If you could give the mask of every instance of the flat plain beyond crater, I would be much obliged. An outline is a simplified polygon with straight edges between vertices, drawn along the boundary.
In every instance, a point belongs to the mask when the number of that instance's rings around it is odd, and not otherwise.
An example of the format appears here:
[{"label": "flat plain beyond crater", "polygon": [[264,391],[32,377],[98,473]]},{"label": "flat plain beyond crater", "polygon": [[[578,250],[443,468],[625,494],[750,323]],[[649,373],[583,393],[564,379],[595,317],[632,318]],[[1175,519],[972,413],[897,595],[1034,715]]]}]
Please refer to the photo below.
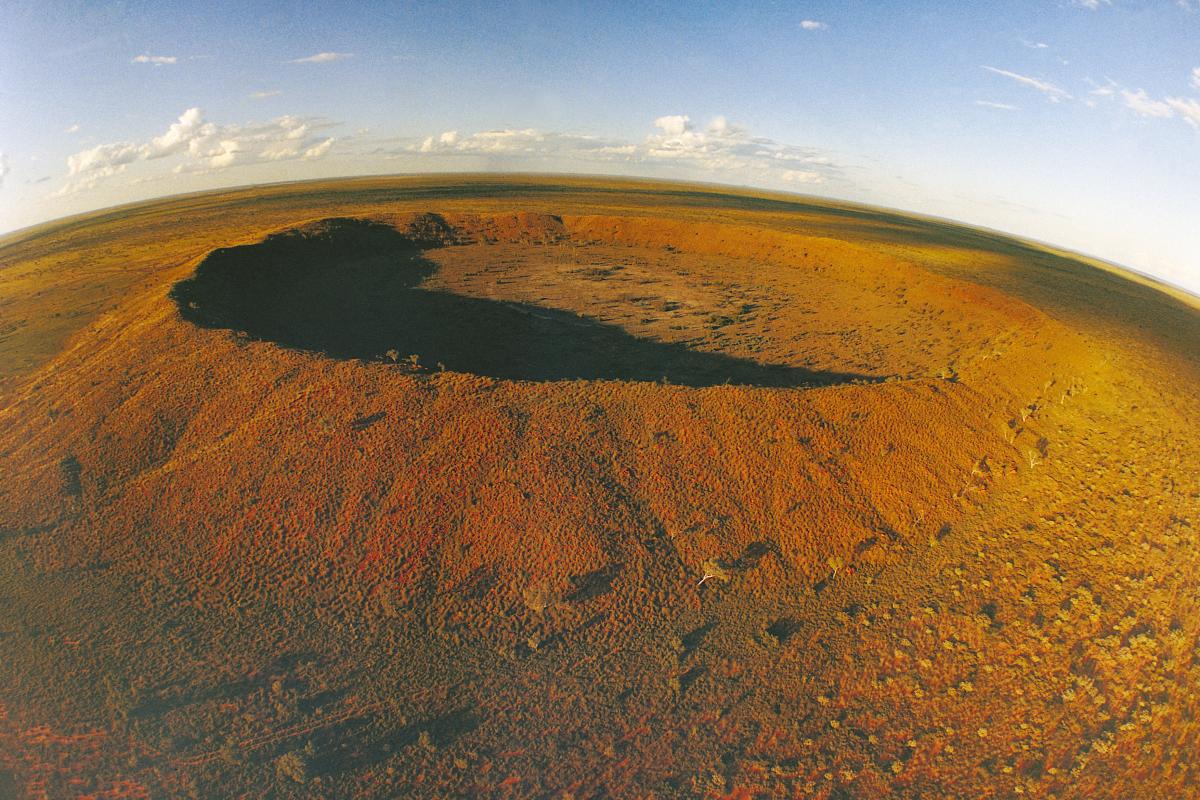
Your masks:
[{"label": "flat plain beyond crater", "polygon": [[835,202],[685,184],[523,176],[432,176],[287,184],[177,197],[60,221],[0,238],[0,797],[1013,797],[1198,797],[1200,736],[1200,312],[1195,299],[1084,257],[946,222]]}]

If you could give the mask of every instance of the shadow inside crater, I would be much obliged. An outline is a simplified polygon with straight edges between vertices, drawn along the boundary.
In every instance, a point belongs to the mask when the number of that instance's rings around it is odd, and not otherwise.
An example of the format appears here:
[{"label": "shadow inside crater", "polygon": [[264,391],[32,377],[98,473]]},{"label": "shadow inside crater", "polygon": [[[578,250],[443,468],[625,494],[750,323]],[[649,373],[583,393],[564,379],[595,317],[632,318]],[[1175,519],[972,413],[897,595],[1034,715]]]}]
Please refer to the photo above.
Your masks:
[{"label": "shadow inside crater", "polygon": [[199,266],[192,277],[174,285],[171,295],[184,318],[200,326],[241,331],[252,337],[341,359],[378,360],[391,350],[402,361],[417,354],[421,365],[511,380],[545,381],[579,379],[666,382],[695,387],[729,384],[784,387],[828,385],[853,381],[878,381],[875,377],[849,373],[817,372],[789,366],[760,364],[722,354],[692,350],[683,345],[638,338],[619,328],[565,311],[522,303],[482,299],[422,288],[418,285],[437,269],[422,253],[446,240],[404,234],[385,224],[354,219],[335,219],[265,238],[261,243],[214,250]]}]

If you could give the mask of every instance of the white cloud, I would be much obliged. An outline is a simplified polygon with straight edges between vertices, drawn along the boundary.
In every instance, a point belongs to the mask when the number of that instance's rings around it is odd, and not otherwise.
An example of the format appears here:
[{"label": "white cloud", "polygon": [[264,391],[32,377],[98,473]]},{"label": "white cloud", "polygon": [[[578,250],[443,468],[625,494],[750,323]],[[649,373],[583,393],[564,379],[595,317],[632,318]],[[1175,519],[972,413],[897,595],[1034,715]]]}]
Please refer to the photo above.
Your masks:
[{"label": "white cloud", "polygon": [[233,165],[244,151],[244,144],[236,139],[221,139],[216,146],[204,152],[203,158],[206,158],[208,169],[223,169]]},{"label": "white cloud", "polygon": [[1196,128],[1200,130],[1200,102],[1195,99],[1187,98],[1167,98],[1164,102],[1186,122]]},{"label": "white cloud", "polygon": [[818,30],[823,30],[829,27],[826,23],[814,20],[806,20],[801,21],[800,26],[802,29],[811,31]]},{"label": "white cloud", "polygon": [[661,130],[665,136],[679,136],[683,135],[691,129],[691,122],[690,117],[683,115],[670,115],[660,117],[654,120],[653,125]]},{"label": "white cloud", "polygon": [[780,175],[781,179],[790,183],[797,183],[818,184],[825,182],[825,176],[816,171],[810,170],[785,170]]},{"label": "white cloud", "polygon": [[67,194],[93,187],[101,180],[124,171],[131,163],[175,157],[184,159],[173,168],[176,173],[220,170],[241,164],[294,159],[319,159],[329,152],[334,139],[314,137],[314,133],[329,127],[331,123],[319,119],[284,116],[267,123],[243,125],[219,125],[205,120],[202,109],[194,107],[187,110],[160,135],[140,143],[127,141],[103,144],[75,153],[67,158],[69,183],[59,193]]},{"label": "white cloud", "polygon": [[256,91],[249,94],[249,99],[263,99],[278,96],[283,93],[279,90],[266,90],[262,91]]},{"label": "white cloud", "polygon": [[142,156],[144,148],[131,142],[119,142],[99,145],[76,153],[67,158],[68,174],[72,176],[90,175],[94,177],[104,177],[123,170],[125,166],[135,161]]},{"label": "white cloud", "polygon": [[80,124],[75,123],[66,128],[64,132],[68,134],[72,134],[76,133],[80,131]]},{"label": "white cloud", "polygon": [[321,52],[310,56],[294,59],[289,62],[298,64],[309,63],[328,63],[348,59],[354,56],[352,53],[329,52]]},{"label": "white cloud", "polygon": [[1111,5],[1111,0],[1072,0],[1072,5],[1094,11],[1098,9],[1102,5]]},{"label": "white cloud", "polygon": [[262,160],[271,161],[278,161],[295,159],[300,157],[301,153],[301,149],[299,145],[294,142],[283,142],[269,145],[265,147],[260,151],[259,155]]},{"label": "white cloud", "polygon": [[6,154],[2,151],[0,151],[0,186],[3,186],[4,179],[10,170],[8,158]]},{"label": "white cloud", "polygon": [[1005,103],[983,100],[976,100],[975,105],[994,109],[1011,111],[1020,109],[1017,106]]},{"label": "white cloud", "polygon": [[709,122],[708,129],[709,132],[717,135],[725,135],[733,130],[726,117],[722,115],[719,115]]},{"label": "white cloud", "polygon": [[151,64],[157,67],[170,64],[176,64],[179,59],[175,56],[166,56],[142,54],[133,58],[131,63],[146,64]]},{"label": "white cloud", "polygon": [[982,68],[994,73],[1011,79],[1021,84],[1037,90],[1047,97],[1051,102],[1059,102],[1065,99],[1071,99],[1072,95],[1061,88],[1046,81],[990,66],[983,66]]},{"label": "white cloud", "polygon": [[1038,41],[1031,41],[1024,39],[1020,40],[1025,47],[1033,49],[1045,49],[1049,48],[1049,44]]},{"label": "white cloud", "polygon": [[1133,92],[1122,88],[1121,93],[1125,105],[1141,116],[1161,118],[1168,118],[1174,115],[1172,108],[1168,103],[1150,98],[1143,88]]},{"label": "white cloud", "polygon": [[701,128],[685,115],[666,115],[653,120],[654,131],[641,142],[620,141],[577,134],[548,132],[535,129],[511,129],[483,131],[467,135],[451,130],[413,142],[390,156],[400,158],[409,154],[442,157],[489,157],[491,164],[520,166],[524,162],[559,163],[578,168],[582,164],[632,164],[665,168],[691,175],[718,173],[738,180],[780,184],[819,184],[843,178],[841,169],[824,153],[755,136],[720,115]]},{"label": "white cloud", "polygon": [[203,112],[200,108],[194,107],[185,111],[168,129],[166,133],[151,140],[146,153],[145,158],[159,158],[175,154],[185,149],[202,147],[204,141],[216,135],[218,129],[211,123],[204,123]]},{"label": "white cloud", "polygon": [[72,194],[114,180],[130,185],[183,174],[194,175],[283,161],[303,162],[329,158],[377,160],[405,160],[408,168],[431,169],[464,168],[636,172],[705,180],[712,179],[782,188],[833,183],[850,186],[844,170],[827,152],[756,136],[725,117],[717,115],[701,125],[682,113],[657,117],[644,138],[635,141],[527,128],[486,130],[469,133],[453,129],[416,139],[368,139],[362,132],[335,139],[327,131],[334,123],[314,117],[283,116],[264,123],[226,124],[208,121],[200,108],[189,108],[157,135],[138,140],[100,144],[68,157],[69,178],[55,195]]},{"label": "white cloud", "polygon": [[634,144],[608,144],[595,148],[592,152],[601,157],[623,158],[629,160],[638,153],[638,146]]},{"label": "white cloud", "polygon": [[1200,66],[1193,68],[1191,75],[1191,84],[1195,89],[1200,90]]},{"label": "white cloud", "polygon": [[424,139],[419,148],[419,152],[433,152],[439,149],[452,148],[458,143],[459,135],[457,131],[453,130],[444,132],[437,137],[430,136]]},{"label": "white cloud", "polygon": [[[1123,87],[1108,77],[1106,84],[1100,85],[1088,80],[1094,87],[1089,94],[1104,97],[1113,97],[1119,94],[1123,105],[1142,117],[1164,119],[1178,117],[1195,128],[1200,129],[1200,101],[1193,98],[1171,97],[1156,99],[1140,88],[1134,92]],[[1191,72],[1192,83],[1200,82],[1200,66]],[[1096,103],[1088,98],[1083,101],[1090,107],[1095,107]]]},{"label": "white cloud", "polygon": [[311,160],[320,158],[328,153],[335,139],[331,137],[306,149],[301,157],[307,160]]}]

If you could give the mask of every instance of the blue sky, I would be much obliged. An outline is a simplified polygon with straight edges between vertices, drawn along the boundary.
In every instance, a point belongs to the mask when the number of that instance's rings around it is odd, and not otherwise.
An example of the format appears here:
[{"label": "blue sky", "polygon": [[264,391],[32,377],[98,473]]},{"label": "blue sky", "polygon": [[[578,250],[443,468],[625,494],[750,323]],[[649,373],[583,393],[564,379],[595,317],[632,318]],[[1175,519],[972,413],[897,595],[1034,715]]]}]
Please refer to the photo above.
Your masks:
[{"label": "blue sky", "polygon": [[599,3],[101,3],[9,2],[0,15],[0,231],[126,201],[226,185],[351,174],[476,170],[529,170],[641,175],[749,185],[862,201],[957,219],[1040,239],[1107,258],[1200,292],[1200,0],[1028,0],[1023,2]]}]

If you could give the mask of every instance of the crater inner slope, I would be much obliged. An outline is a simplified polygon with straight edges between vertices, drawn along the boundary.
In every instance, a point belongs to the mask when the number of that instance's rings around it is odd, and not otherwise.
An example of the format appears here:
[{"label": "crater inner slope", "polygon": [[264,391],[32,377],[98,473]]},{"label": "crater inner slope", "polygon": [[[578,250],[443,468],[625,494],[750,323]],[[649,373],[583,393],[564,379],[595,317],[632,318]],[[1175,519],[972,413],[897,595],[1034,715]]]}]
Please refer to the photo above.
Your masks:
[{"label": "crater inner slope", "polygon": [[[525,302],[477,297],[421,287],[439,266],[425,256],[428,249],[444,245],[441,241],[401,232],[389,225],[362,220],[336,219],[268,237],[262,243],[217,250],[198,266],[195,276],[176,285],[172,293],[184,318],[207,327],[229,328],[290,347],[320,352],[335,358],[384,359],[510,380],[551,380],[574,379],[664,382],[690,386],[733,384],[789,387],[880,380],[874,376],[845,372],[822,372],[789,365],[763,364],[717,352],[695,351],[686,345],[633,336],[617,325],[597,321],[585,315]],[[485,268],[497,259],[478,248],[468,248]],[[603,266],[578,270],[603,278],[609,274]],[[440,217],[430,217],[441,231],[453,233]]]}]

